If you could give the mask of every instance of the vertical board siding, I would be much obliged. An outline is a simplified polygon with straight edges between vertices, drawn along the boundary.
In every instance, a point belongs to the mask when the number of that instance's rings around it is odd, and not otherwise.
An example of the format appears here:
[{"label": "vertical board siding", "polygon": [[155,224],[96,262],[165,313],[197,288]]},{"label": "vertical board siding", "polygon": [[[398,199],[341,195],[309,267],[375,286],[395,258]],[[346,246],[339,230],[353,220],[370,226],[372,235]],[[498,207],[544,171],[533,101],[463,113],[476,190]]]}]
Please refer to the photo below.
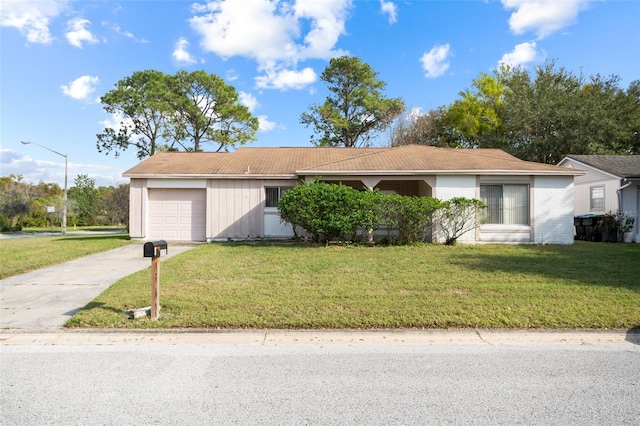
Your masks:
[{"label": "vertical board siding", "polygon": [[208,239],[224,239],[228,238],[239,239],[264,237],[264,186],[294,186],[293,182],[289,181],[241,180],[235,180],[231,179],[221,180],[212,179],[209,183],[208,220]]},{"label": "vertical board siding", "polygon": [[145,238],[146,221],[145,218],[146,214],[145,209],[146,201],[146,179],[138,179],[132,178],[130,181],[130,195],[129,228],[129,232],[130,238],[137,239]]}]

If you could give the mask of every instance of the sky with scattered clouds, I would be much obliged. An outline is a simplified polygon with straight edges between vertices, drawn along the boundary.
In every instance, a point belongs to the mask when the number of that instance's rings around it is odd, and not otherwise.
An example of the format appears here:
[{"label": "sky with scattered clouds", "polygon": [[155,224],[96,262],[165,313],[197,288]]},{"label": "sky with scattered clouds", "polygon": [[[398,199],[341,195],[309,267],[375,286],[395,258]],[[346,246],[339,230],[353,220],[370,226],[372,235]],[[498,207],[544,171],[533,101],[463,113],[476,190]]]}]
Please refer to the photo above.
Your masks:
[{"label": "sky with scattered clouds", "polygon": [[[64,160],[60,154],[68,154],[69,185],[78,174],[88,174],[99,185],[115,185],[126,182],[120,175],[138,162],[134,151],[123,153],[119,158],[96,151],[96,134],[119,119],[104,112],[99,98],[114,87],[117,81],[137,71],[153,69],[172,74],[181,69],[217,74],[238,91],[240,100],[261,122],[256,141],[249,146],[310,146],[312,130],[299,124],[300,115],[312,104],[322,103],[328,92],[319,77],[332,56],[353,55],[368,63],[387,84],[385,94],[390,97],[402,97],[409,109],[421,112],[454,102],[481,72],[489,73],[502,63],[532,68],[549,60],[579,75],[619,75],[623,87],[640,78],[640,1],[632,0],[439,0],[203,0],[199,1],[59,0],[1,0],[0,13],[0,175],[21,174],[27,182],[64,182]],[[381,134],[377,142],[384,145],[387,135]],[[35,142],[25,146],[19,141]]]}]

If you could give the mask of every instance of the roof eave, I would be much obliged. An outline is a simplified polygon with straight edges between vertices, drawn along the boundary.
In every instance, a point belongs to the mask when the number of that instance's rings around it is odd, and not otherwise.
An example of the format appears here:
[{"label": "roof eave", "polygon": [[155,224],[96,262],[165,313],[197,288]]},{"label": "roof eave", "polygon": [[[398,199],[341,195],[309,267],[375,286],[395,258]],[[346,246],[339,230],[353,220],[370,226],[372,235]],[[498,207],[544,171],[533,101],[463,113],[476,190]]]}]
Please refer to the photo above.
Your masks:
[{"label": "roof eave", "polygon": [[327,176],[338,175],[361,176],[378,176],[382,175],[397,176],[434,175],[533,175],[537,175],[558,176],[556,175],[571,176],[583,175],[586,173],[581,170],[573,170],[569,171],[563,170],[491,170],[485,170],[376,170],[354,171],[347,170],[345,171],[321,170],[304,170],[296,171],[296,174],[301,176],[316,175]]},{"label": "roof eave", "polygon": [[127,178],[144,179],[209,179],[213,178],[218,179],[286,179],[290,180],[299,178],[294,174],[262,174],[252,173],[230,174],[145,174],[123,173],[123,177]]}]

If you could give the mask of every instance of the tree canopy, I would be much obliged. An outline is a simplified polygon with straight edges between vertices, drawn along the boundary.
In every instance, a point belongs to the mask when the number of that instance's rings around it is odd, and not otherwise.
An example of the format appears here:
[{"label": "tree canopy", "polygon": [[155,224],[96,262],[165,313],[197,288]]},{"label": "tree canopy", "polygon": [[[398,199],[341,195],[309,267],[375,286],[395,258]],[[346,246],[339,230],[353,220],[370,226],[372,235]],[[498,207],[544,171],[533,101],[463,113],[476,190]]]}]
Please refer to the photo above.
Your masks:
[{"label": "tree canopy", "polygon": [[108,154],[112,152],[116,156],[133,145],[137,150],[137,156],[141,159],[152,155],[159,150],[201,151],[205,143],[217,144],[216,151],[253,141],[258,128],[258,120],[252,116],[247,107],[238,103],[239,98],[235,88],[226,84],[219,76],[201,71],[190,72],[180,71],[173,75],[168,75],[158,71],[147,70],[135,72],[130,76],[118,81],[115,88],[101,97],[104,109],[119,121],[113,125],[105,127],[104,131],[97,135],[97,150]]},{"label": "tree canopy", "polygon": [[377,78],[378,73],[357,57],[342,56],[337,58],[333,58],[323,72],[320,78],[323,82],[327,83],[330,94],[322,105],[313,104],[308,111],[301,115],[300,122],[306,126],[313,126],[316,136],[312,138],[312,143],[318,146],[336,146],[353,147],[366,146],[373,132],[384,131],[404,109],[404,104],[401,98],[387,98],[382,95],[382,91],[386,87],[386,83]]},{"label": "tree canopy", "polygon": [[[422,142],[430,145],[475,148],[500,148],[523,160],[555,164],[568,154],[640,154],[640,80],[633,81],[626,90],[619,87],[620,77],[595,75],[588,78],[557,66],[553,60],[528,71],[524,68],[502,67],[491,74],[483,73],[473,80],[471,88],[460,92],[460,98],[449,105],[428,113],[424,119],[410,121],[400,133],[391,135],[390,142],[393,146],[416,142],[416,138],[407,135],[421,135]],[[431,132],[423,131],[425,120],[437,129],[437,137]]]}]

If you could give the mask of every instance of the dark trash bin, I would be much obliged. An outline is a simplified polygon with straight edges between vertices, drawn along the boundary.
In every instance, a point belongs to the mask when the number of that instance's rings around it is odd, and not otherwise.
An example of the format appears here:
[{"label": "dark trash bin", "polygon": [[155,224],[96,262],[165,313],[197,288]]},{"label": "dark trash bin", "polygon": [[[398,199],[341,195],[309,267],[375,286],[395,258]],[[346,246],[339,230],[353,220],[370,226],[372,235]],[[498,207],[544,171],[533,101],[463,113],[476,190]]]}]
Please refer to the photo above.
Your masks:
[{"label": "dark trash bin", "polygon": [[574,239],[578,239],[588,241],[601,241],[602,237],[601,233],[596,231],[597,222],[604,216],[600,214],[582,214],[574,217],[574,223],[576,234]]}]

